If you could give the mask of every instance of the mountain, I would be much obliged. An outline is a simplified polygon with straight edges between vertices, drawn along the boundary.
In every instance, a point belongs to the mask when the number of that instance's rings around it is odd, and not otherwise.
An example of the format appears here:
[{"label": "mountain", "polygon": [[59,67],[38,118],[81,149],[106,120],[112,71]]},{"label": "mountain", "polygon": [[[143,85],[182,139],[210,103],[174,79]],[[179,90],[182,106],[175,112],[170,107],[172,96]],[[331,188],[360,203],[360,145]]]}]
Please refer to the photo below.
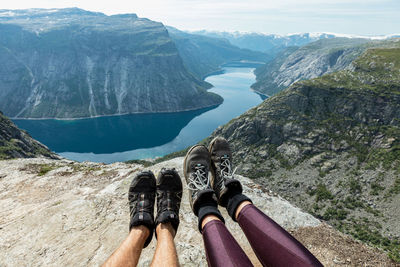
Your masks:
[{"label": "mountain", "polygon": [[19,129],[13,122],[6,117],[0,112],[0,160],[6,159],[19,158],[37,157],[41,156],[51,158],[58,158],[58,156],[51,152],[47,147],[35,140],[31,138],[29,134],[24,131]]},{"label": "mountain", "polygon": [[400,37],[400,34],[396,34],[384,36],[366,36],[331,33],[297,33],[284,35],[259,33],[253,32],[225,32],[201,30],[202,31],[193,31],[193,33],[207,36],[227,39],[232,44],[241,48],[244,48],[256,51],[266,52],[275,55],[287,47],[296,46],[303,46],[309,43],[322,39],[327,39],[340,37],[353,39],[354,38],[361,38],[369,40],[380,40],[389,39],[395,37]]},{"label": "mountain", "polygon": [[400,263],[400,209],[400,123],[400,40],[395,40],[385,48],[370,48],[353,62],[348,70],[331,73],[318,78],[297,82],[285,90],[267,99],[261,104],[216,130],[210,138],[221,135],[228,139],[236,152],[234,160],[240,174],[250,177],[299,206],[344,232],[352,235],[359,240],[385,249],[391,258]]},{"label": "mountain", "polygon": [[254,90],[267,95],[272,95],[286,88],[296,81],[314,78],[321,76],[324,74],[344,69],[367,48],[371,41],[366,39],[333,38],[316,41],[302,47],[289,47],[281,52],[270,62],[256,69],[255,73],[257,82],[251,86]]},{"label": "mountain", "polygon": [[[0,161],[0,187],[3,191],[0,195],[0,225],[1,231],[0,248],[0,266],[6,266],[99,266],[108,258],[128,234],[129,210],[127,202],[127,194],[130,182],[137,173],[144,170],[151,170],[156,173],[162,168],[175,168],[183,179],[183,157],[146,167],[136,164],[115,163],[108,165],[90,162],[80,163],[67,160],[27,159]],[[245,192],[258,207],[295,236],[326,266],[330,266],[342,263],[355,266],[390,266],[391,262],[382,252],[359,243],[333,229],[325,224],[245,177],[239,176]],[[190,208],[187,191],[184,189],[180,213],[180,223],[175,240],[179,261],[182,266],[207,266],[202,238],[197,229],[197,220]],[[220,209],[226,220],[226,226],[248,255],[255,266],[261,266],[251,248],[238,224],[233,222],[224,209]],[[155,237],[147,248],[142,251],[138,266],[150,266],[156,245]]]},{"label": "mountain", "polygon": [[138,17],[134,14],[128,14],[108,16],[75,8],[58,9],[0,10],[0,59],[3,64],[0,67],[0,108],[8,117],[21,118],[74,118],[135,113],[170,112],[196,109],[221,104],[222,98],[205,90],[206,83],[197,79],[187,71],[178,52],[165,27],[160,23]]},{"label": "mountain", "polygon": [[272,59],[270,55],[264,53],[242,49],[231,44],[225,39],[209,37],[196,34],[192,34],[178,30],[172,27],[167,27],[169,34],[174,41],[186,67],[192,73],[199,79],[203,79],[210,74],[221,70],[221,64],[241,61],[242,63],[249,62],[256,62],[258,66]]}]

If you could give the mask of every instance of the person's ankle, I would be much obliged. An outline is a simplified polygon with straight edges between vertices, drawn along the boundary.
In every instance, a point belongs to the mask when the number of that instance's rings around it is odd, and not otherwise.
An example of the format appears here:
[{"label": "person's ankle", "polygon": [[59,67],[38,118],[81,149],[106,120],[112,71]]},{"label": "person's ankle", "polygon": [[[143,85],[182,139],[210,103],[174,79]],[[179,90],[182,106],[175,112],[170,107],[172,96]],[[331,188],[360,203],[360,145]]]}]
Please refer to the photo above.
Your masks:
[{"label": "person's ankle", "polygon": [[235,222],[237,222],[237,218],[239,213],[241,210],[242,209],[239,210],[239,206],[244,202],[250,202],[251,204],[251,199],[246,196],[247,195],[241,194],[235,194],[229,198],[227,207],[226,208],[229,215]]},{"label": "person's ankle", "polygon": [[161,223],[157,225],[156,230],[157,236],[159,236],[163,233],[167,233],[172,235],[172,237],[175,237],[176,233],[176,232],[171,223],[169,222],[165,223]]},{"label": "person's ankle", "polygon": [[210,214],[211,215],[206,215],[208,216],[204,217],[201,223],[201,229],[203,230],[205,226],[208,222],[215,221],[213,220],[221,221],[217,216]]},{"label": "person's ankle", "polygon": [[243,208],[248,205],[252,204],[253,203],[247,200],[246,200],[242,202],[241,202],[236,210],[235,215],[236,220],[237,220],[240,213]]},{"label": "person's ankle", "polygon": [[204,225],[205,225],[204,222],[205,218],[218,218],[221,222],[225,223],[224,219],[222,215],[218,209],[217,206],[216,202],[214,203],[210,203],[210,205],[206,205],[199,208],[198,219],[198,228],[201,233]]},{"label": "person's ankle", "polygon": [[151,232],[149,228],[143,225],[139,225],[137,226],[133,226],[130,231],[129,235],[132,236],[136,236],[134,237],[140,236],[143,240],[143,244],[146,241],[149,236]]}]

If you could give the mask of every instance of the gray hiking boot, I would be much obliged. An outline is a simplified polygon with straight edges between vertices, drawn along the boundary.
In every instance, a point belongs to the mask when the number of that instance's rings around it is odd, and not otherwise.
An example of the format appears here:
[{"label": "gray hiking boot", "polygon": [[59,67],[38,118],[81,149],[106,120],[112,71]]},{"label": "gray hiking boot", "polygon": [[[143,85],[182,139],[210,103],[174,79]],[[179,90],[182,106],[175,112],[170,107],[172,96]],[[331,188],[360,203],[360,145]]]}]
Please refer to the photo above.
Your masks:
[{"label": "gray hiking boot", "polygon": [[230,149],[229,144],[223,137],[217,137],[213,139],[209,145],[209,152],[211,156],[211,171],[212,175],[211,184],[217,196],[219,204],[224,207],[227,207],[228,201],[231,196],[242,193],[242,187],[239,181],[234,178],[234,173],[232,165],[232,154]]},{"label": "gray hiking boot", "polygon": [[156,180],[153,173],[150,171],[141,172],[135,176],[130,185],[128,197],[130,210],[130,220],[129,231],[135,226],[144,225],[150,230],[150,234],[145,243],[144,246],[145,247],[149,244],[152,238],[154,229],[154,206],[156,191]]},{"label": "gray hiking boot", "polygon": [[206,147],[201,145],[196,145],[190,148],[185,157],[183,169],[186,181],[189,191],[189,198],[192,210],[197,217],[198,215],[198,211],[200,206],[211,201],[217,203],[217,200],[214,192],[210,184],[208,173],[210,169],[210,156],[208,151]]}]

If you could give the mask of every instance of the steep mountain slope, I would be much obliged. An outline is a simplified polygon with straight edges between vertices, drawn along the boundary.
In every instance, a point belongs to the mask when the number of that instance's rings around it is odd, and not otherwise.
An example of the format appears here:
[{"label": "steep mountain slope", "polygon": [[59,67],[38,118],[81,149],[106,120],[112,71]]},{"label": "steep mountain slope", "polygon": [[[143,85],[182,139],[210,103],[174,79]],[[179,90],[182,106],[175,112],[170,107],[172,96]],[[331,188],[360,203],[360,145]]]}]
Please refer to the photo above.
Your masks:
[{"label": "steep mountain slope", "polygon": [[315,78],[325,74],[344,69],[367,48],[367,43],[371,41],[367,39],[334,38],[316,41],[300,48],[292,47],[285,50],[276,56],[274,60],[265,65],[260,67],[255,71],[257,82],[251,86],[253,89],[264,94],[272,95],[280,91],[289,86],[293,83],[300,80]]},{"label": "steep mountain slope", "polygon": [[247,49],[241,49],[229,43],[227,40],[219,38],[215,38],[194,34],[190,34],[176,29],[172,27],[167,27],[169,34],[174,41],[186,67],[197,77],[201,79],[213,72],[221,70],[220,66],[225,63],[228,63],[234,61],[253,61],[263,63],[268,61],[272,58],[267,54],[259,52],[251,51]]},{"label": "steep mountain slope", "polygon": [[339,229],[363,241],[386,249],[391,257],[400,263],[400,209],[400,119],[400,41],[393,41],[390,48],[369,49],[352,64],[351,69],[322,76],[313,80],[298,82],[215,131],[212,136],[223,135],[232,143],[234,151],[238,151],[234,159],[238,167],[238,172],[254,179]]},{"label": "steep mountain slope", "polygon": [[[162,167],[175,168],[183,178],[182,170],[183,158],[178,158],[145,168],[141,165],[118,163],[107,165],[87,162],[79,163],[65,160],[27,159],[7,161],[0,161],[0,266],[98,266],[106,260],[128,234],[129,209],[127,201],[129,184],[134,176],[141,170],[151,170],[157,173]],[[380,251],[365,246],[340,233],[289,203],[280,197],[272,194],[247,178],[239,176],[245,191],[259,208],[294,235],[326,266],[341,264],[348,266],[391,266],[391,261]],[[197,231],[197,220],[191,211],[187,191],[184,189],[180,214],[181,221],[175,240],[179,259],[181,266],[207,266],[201,234]],[[255,266],[261,266],[239,226],[231,220],[225,211],[221,208],[227,227],[249,256]],[[143,250],[138,266],[149,266],[156,246],[156,237],[147,248]]]},{"label": "steep mountain slope", "polygon": [[71,118],[118,114],[152,112],[168,112],[197,109],[222,103],[222,98],[205,90],[205,83],[197,79],[186,70],[175,46],[164,26],[160,23],[140,18],[133,14],[107,16],[103,14],[90,12],[75,8],[61,9],[0,10],[0,59],[3,64],[0,67],[0,108],[9,117],[52,118]]},{"label": "steep mountain slope", "polygon": [[22,158],[42,156],[52,158],[58,158],[58,156],[53,153],[45,146],[30,137],[28,133],[17,128],[17,126],[0,112],[0,159]]}]

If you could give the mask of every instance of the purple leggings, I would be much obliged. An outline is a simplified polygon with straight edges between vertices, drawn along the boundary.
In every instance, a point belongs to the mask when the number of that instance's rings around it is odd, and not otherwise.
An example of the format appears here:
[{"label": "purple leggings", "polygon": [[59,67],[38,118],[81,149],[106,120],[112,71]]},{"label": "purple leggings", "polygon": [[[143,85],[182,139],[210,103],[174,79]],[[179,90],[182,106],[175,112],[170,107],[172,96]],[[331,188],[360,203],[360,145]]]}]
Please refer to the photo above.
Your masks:
[{"label": "purple leggings", "polygon": [[[294,266],[298,267],[307,266],[323,266],[304,246],[275,222],[253,205],[247,205],[241,211],[237,219],[239,224],[246,236],[260,262],[265,266]],[[253,266],[249,259],[234,238],[221,221],[214,220],[207,223],[202,230],[208,265],[211,266]]]}]

